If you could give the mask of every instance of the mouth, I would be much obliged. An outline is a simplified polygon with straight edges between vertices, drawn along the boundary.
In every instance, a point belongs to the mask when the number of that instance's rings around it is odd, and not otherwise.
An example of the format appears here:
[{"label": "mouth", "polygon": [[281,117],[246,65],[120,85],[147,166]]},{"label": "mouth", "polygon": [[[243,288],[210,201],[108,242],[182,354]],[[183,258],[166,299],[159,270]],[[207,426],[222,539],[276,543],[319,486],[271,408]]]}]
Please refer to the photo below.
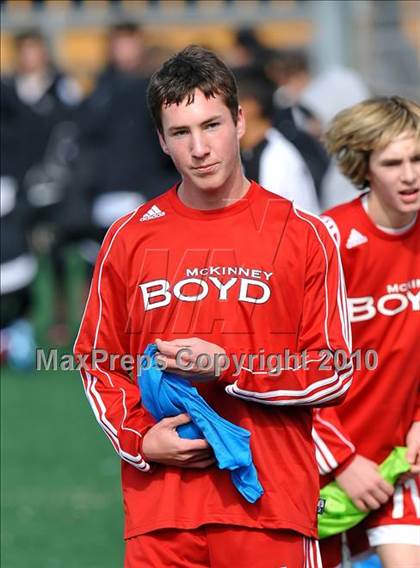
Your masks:
[{"label": "mouth", "polygon": [[418,198],[420,193],[420,188],[412,188],[408,189],[402,190],[398,192],[400,199],[402,203],[408,205],[417,203]]},{"label": "mouth", "polygon": [[194,167],[192,169],[193,171],[200,174],[208,174],[213,173],[216,169],[218,165],[218,163],[212,163],[214,164],[210,164]]},{"label": "mouth", "polygon": [[408,189],[399,191],[399,194],[405,196],[414,195],[420,192],[419,188],[411,188],[413,189]]}]

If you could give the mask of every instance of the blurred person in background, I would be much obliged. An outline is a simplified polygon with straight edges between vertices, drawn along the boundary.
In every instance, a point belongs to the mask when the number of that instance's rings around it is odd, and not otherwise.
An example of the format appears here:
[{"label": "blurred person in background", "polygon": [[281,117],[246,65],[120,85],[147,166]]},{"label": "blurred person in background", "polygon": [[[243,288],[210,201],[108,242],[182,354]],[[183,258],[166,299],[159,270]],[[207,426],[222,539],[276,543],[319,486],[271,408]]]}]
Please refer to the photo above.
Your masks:
[{"label": "blurred person in background", "polygon": [[0,104],[1,113],[0,134],[1,139],[0,152],[0,227],[1,235],[0,244],[1,248],[0,263],[0,356],[1,362],[7,362],[16,367],[27,368],[33,366],[34,356],[34,335],[30,320],[32,305],[31,285],[37,273],[37,263],[34,255],[30,250],[28,239],[30,209],[22,187],[22,158],[21,146],[23,141],[20,136],[28,111],[19,100],[11,86],[2,82]]},{"label": "blurred person in background", "polygon": [[[21,226],[21,234],[29,233],[31,248],[51,258],[56,288],[57,315],[64,310],[58,306],[64,303],[60,299],[64,278],[64,243],[62,237],[62,221],[68,219],[65,202],[70,189],[71,165],[77,151],[77,115],[82,95],[78,83],[59,68],[52,59],[46,38],[37,29],[28,29],[15,36],[16,62],[14,75],[3,78],[7,101],[13,101],[14,122],[6,127],[20,140],[14,151],[7,151],[6,168],[13,171],[13,176],[26,207],[25,226]],[[10,242],[14,240],[9,230],[5,237]]]},{"label": "blurred person in background", "polygon": [[52,61],[46,40],[37,29],[22,31],[15,37],[16,57],[16,68],[14,74],[3,79],[5,85],[20,103],[14,110],[21,115],[13,127],[20,130],[15,133],[20,138],[21,143],[15,157],[9,156],[16,161],[15,171],[27,195],[27,199],[32,208],[34,224],[41,220],[53,221],[56,210],[53,205],[59,204],[63,196],[63,190],[61,179],[55,180],[54,172],[48,166],[50,153],[55,153],[62,137],[58,133],[62,123],[75,122],[77,107],[81,100],[81,91],[76,81],[66,75]]},{"label": "blurred person in background", "polygon": [[[368,99],[341,112],[333,121],[326,134],[327,147],[337,158],[340,168],[363,193],[357,199],[326,212],[324,219],[338,240],[347,284],[349,312],[352,329],[354,350],[361,353],[361,362],[355,370],[353,384],[345,401],[340,407],[317,410],[314,417],[314,438],[323,485],[334,479],[361,511],[370,511],[367,519],[346,533],[348,545],[353,556],[375,547],[384,568],[408,568],[420,566],[420,387],[418,345],[420,334],[419,300],[420,292],[420,105],[399,97]],[[411,466],[410,472],[401,478],[395,489],[381,478],[377,467],[396,446],[408,446],[407,459]],[[340,535],[320,541],[325,568],[331,568],[340,564]],[[377,367],[366,368],[365,352],[374,349],[377,354]],[[381,422],[372,430],[374,420]]]},{"label": "blurred person in background", "polygon": [[[280,122],[290,119],[287,114],[292,115],[295,124],[319,140],[332,118],[340,111],[345,108],[361,101],[369,96],[369,90],[358,73],[352,69],[341,66],[335,66],[324,70],[317,74],[312,73],[308,54],[302,49],[274,51],[267,65],[267,73],[275,81],[278,86],[275,96],[276,103],[281,110],[278,116]],[[324,167],[319,172],[317,188],[322,210],[357,197],[357,190],[347,178],[342,175],[334,162],[329,165],[324,160]],[[317,152],[312,146],[311,153]],[[317,154],[322,159],[322,154]]]},{"label": "blurred person in background", "polygon": [[303,159],[294,145],[285,138],[275,127],[274,123],[275,111],[273,97],[275,86],[264,74],[260,67],[251,67],[236,71],[240,103],[243,109],[247,122],[247,129],[241,140],[241,155],[246,177],[256,181],[272,192],[294,201],[297,206],[314,213],[319,213],[319,206],[313,179]]},{"label": "blurred person in background", "polygon": [[226,50],[225,56],[229,66],[233,69],[262,65],[269,56],[271,50],[262,44],[258,38],[255,29],[251,28],[240,28],[235,34],[233,44],[228,50]]},{"label": "blurred person in background", "polygon": [[150,71],[147,61],[143,32],[140,26],[133,22],[122,22],[112,27],[109,32],[109,50],[108,63],[98,79],[96,88],[83,105],[81,119],[80,159],[75,172],[76,182],[86,196],[90,210],[90,223],[93,228],[94,243],[85,249],[91,251],[87,256],[94,263],[103,235],[114,220],[156,195],[157,188],[172,184],[178,176],[168,158],[162,156],[157,137],[146,104],[147,75]]},{"label": "blurred person in background", "polygon": [[276,57],[271,60],[270,66],[271,76],[276,82],[279,88],[276,95],[281,101],[286,102],[301,109],[301,120],[314,135],[321,136],[335,115],[345,108],[361,101],[369,96],[369,91],[358,72],[352,69],[338,65],[330,67],[316,74],[312,72],[308,54],[303,50],[293,50],[278,51]]}]

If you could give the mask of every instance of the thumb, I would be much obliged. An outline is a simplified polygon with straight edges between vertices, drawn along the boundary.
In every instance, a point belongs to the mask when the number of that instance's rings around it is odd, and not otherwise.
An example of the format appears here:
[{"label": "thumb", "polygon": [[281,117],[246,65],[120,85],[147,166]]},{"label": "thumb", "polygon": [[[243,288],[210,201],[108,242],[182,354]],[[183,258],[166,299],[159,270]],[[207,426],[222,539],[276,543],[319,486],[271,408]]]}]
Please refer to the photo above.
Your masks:
[{"label": "thumb", "polygon": [[177,426],[191,422],[191,419],[188,414],[184,413],[183,413],[176,416],[166,418],[165,421],[168,426],[175,429]]},{"label": "thumb", "polygon": [[414,443],[413,445],[409,445],[407,449],[406,456],[407,461],[411,464],[414,464],[416,460],[417,452],[418,449]]}]

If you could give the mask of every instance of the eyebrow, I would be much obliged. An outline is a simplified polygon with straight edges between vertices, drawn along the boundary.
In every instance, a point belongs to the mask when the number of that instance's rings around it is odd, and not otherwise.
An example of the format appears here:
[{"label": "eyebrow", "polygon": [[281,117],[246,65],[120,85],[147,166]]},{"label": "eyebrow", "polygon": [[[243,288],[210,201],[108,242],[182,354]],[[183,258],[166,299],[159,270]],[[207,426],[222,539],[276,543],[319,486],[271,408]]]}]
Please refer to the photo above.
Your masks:
[{"label": "eyebrow", "polygon": [[[222,120],[222,115],[216,115],[212,117],[208,119],[207,119],[201,123],[200,124],[201,127],[218,120]],[[180,130],[185,130],[189,128],[189,126],[185,125],[181,125],[177,126],[173,126],[168,129],[168,133],[173,133]]]},{"label": "eyebrow", "polygon": [[[382,165],[388,165],[402,162],[404,158],[397,157],[393,158],[389,157],[390,158],[384,158],[378,162]],[[410,156],[408,160],[418,159],[420,155],[420,152],[416,152]]]}]

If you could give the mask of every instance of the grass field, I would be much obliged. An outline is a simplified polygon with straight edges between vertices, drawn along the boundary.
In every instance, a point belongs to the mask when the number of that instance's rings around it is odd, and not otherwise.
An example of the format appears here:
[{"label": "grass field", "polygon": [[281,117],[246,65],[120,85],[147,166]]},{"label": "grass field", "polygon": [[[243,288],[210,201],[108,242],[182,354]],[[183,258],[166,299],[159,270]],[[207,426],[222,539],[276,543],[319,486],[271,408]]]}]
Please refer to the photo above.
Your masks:
[{"label": "grass field", "polygon": [[78,372],[47,372],[19,373],[2,369],[1,384],[1,485],[2,511],[1,526],[2,558],[1,565],[8,568],[115,568],[123,565],[123,515],[121,501],[119,475],[119,460],[111,445],[97,424],[86,400]]}]

